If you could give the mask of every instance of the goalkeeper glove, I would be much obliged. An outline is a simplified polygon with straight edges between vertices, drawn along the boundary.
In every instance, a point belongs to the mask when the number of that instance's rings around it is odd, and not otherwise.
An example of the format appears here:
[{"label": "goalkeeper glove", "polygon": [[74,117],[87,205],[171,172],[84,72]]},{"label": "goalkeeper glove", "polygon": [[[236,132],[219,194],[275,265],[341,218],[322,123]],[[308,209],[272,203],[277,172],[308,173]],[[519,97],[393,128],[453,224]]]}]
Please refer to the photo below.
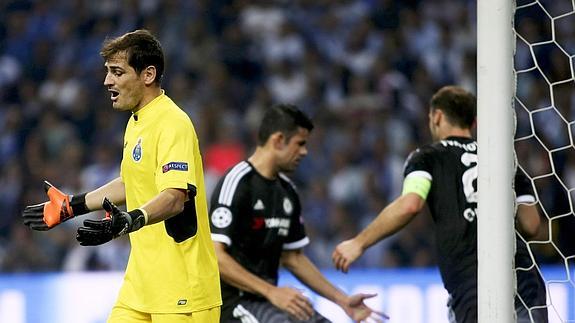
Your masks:
[{"label": "goalkeeper glove", "polygon": [[76,239],[84,246],[93,246],[103,244],[113,239],[123,235],[138,230],[147,223],[147,217],[144,210],[140,209],[136,209],[129,212],[122,211],[106,198],[104,198],[102,205],[106,213],[106,218],[99,220],[85,220],[82,227],[78,228]]},{"label": "goalkeeper glove", "polygon": [[50,201],[34,205],[28,206],[23,211],[24,224],[34,230],[45,231],[76,216],[88,213],[89,211],[85,203],[85,194],[71,196],[63,193],[48,182],[44,180],[44,189]]}]

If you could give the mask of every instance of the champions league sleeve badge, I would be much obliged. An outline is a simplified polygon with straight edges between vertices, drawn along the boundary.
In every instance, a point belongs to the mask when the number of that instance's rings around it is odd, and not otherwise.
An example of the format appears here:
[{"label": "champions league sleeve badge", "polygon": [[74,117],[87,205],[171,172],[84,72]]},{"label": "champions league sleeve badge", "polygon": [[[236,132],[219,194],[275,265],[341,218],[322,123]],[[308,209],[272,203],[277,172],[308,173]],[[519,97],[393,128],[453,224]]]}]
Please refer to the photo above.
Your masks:
[{"label": "champions league sleeve badge", "polygon": [[231,223],[233,218],[232,213],[228,208],[224,207],[219,207],[215,210],[214,210],[211,216],[211,220],[213,225],[217,228],[223,229],[224,228],[228,227]]}]

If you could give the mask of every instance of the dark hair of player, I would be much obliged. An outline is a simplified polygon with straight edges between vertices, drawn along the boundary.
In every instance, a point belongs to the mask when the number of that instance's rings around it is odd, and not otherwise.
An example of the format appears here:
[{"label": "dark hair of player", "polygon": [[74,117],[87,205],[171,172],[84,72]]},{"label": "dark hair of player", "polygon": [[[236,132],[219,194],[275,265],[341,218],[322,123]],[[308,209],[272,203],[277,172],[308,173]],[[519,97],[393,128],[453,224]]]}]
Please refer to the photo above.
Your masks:
[{"label": "dark hair of player", "polygon": [[156,75],[154,82],[159,86],[164,70],[164,54],[160,42],[147,30],[142,29],[127,33],[122,36],[115,38],[110,38],[105,41],[99,54],[107,61],[120,52],[125,52],[127,56],[127,63],[139,74],[145,69],[150,66],[154,66],[156,70]]},{"label": "dark hair of player", "polygon": [[441,110],[446,115],[449,122],[453,125],[461,128],[468,129],[472,128],[476,118],[477,109],[476,98],[473,94],[460,87],[454,86],[445,86],[438,91],[430,100],[430,105],[432,110],[437,109]]},{"label": "dark hair of player", "polygon": [[285,135],[287,141],[297,132],[298,128],[303,128],[311,131],[314,127],[311,119],[294,105],[290,104],[277,104],[267,110],[261,122],[257,137],[258,145],[263,146],[271,135],[276,132],[280,132]]}]

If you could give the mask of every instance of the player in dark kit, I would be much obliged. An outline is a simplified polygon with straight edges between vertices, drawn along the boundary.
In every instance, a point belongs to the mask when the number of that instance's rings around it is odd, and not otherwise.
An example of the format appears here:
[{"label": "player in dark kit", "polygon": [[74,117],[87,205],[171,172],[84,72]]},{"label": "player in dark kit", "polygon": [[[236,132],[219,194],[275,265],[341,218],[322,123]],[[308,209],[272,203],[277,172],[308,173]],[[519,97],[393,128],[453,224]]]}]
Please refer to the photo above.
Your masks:
[{"label": "player in dark kit", "polygon": [[[438,251],[438,263],[443,283],[449,294],[449,310],[450,322],[477,322],[477,224],[476,220],[477,198],[477,145],[471,134],[476,118],[476,101],[473,95],[458,87],[448,86],[441,89],[432,97],[429,118],[429,127],[435,143],[419,148],[409,156],[405,166],[403,190],[402,195],[385,208],[371,224],[354,238],[340,243],[333,252],[332,259],[337,269],[347,272],[350,266],[368,247],[400,230],[427,204],[433,219]],[[538,231],[540,220],[530,183],[521,172],[516,175],[516,194],[519,205],[516,220],[518,229],[526,239],[534,237]],[[536,268],[528,271],[518,271],[518,293],[529,307],[546,305],[545,288]],[[531,261],[524,243],[519,241],[516,262],[520,268],[528,268]],[[519,322],[531,322],[530,312],[516,299],[516,310]],[[534,322],[547,322],[547,312],[545,308],[530,310]]]},{"label": "player in dark kit", "polygon": [[306,143],[313,125],[310,119],[292,105],[277,105],[267,110],[258,133],[258,145],[253,155],[233,167],[221,178],[212,196],[210,211],[211,229],[221,274],[223,304],[221,322],[228,322],[330,322],[312,309],[310,301],[298,290],[290,287],[278,287],[278,269],[281,264],[312,290],[341,306],[348,315],[357,322],[371,317],[378,321],[377,314],[364,304],[363,300],[374,295],[358,294],[349,297],[331,284],[301,251],[309,242],[304,229],[299,198],[294,186],[283,172],[292,172],[307,153]]}]

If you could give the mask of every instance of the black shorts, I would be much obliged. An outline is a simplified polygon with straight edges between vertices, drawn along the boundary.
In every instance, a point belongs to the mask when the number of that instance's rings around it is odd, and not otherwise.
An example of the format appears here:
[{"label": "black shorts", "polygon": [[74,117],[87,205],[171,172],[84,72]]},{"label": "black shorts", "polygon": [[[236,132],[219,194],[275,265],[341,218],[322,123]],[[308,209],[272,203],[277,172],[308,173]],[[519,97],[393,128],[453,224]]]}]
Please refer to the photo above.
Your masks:
[{"label": "black shorts", "polygon": [[256,300],[240,299],[238,303],[232,308],[222,312],[221,321],[223,323],[241,323],[246,322],[255,323],[259,322],[264,323],[294,323],[298,322],[319,323],[329,323],[330,321],[314,310],[314,315],[310,320],[304,321],[300,321],[281,310],[269,302],[264,300]]},{"label": "black shorts", "polygon": [[[548,312],[546,306],[546,291],[544,283],[536,269],[527,271],[517,270],[517,287],[516,291],[518,295],[515,298],[515,307],[517,323],[548,323]],[[450,296],[448,303],[449,311],[449,323],[476,323],[478,319],[477,304],[477,287],[473,284],[456,290],[454,294]]]},{"label": "black shorts", "polygon": [[448,301],[447,305],[448,309],[448,318],[450,323],[477,323],[477,294],[476,289],[471,289],[463,293],[456,294],[456,296],[450,295]]},{"label": "black shorts", "polygon": [[546,286],[536,268],[528,271],[518,270],[516,271],[517,279],[517,296],[515,300],[515,305],[518,323],[528,323],[532,322],[541,323],[548,323],[548,313],[546,305]]}]

